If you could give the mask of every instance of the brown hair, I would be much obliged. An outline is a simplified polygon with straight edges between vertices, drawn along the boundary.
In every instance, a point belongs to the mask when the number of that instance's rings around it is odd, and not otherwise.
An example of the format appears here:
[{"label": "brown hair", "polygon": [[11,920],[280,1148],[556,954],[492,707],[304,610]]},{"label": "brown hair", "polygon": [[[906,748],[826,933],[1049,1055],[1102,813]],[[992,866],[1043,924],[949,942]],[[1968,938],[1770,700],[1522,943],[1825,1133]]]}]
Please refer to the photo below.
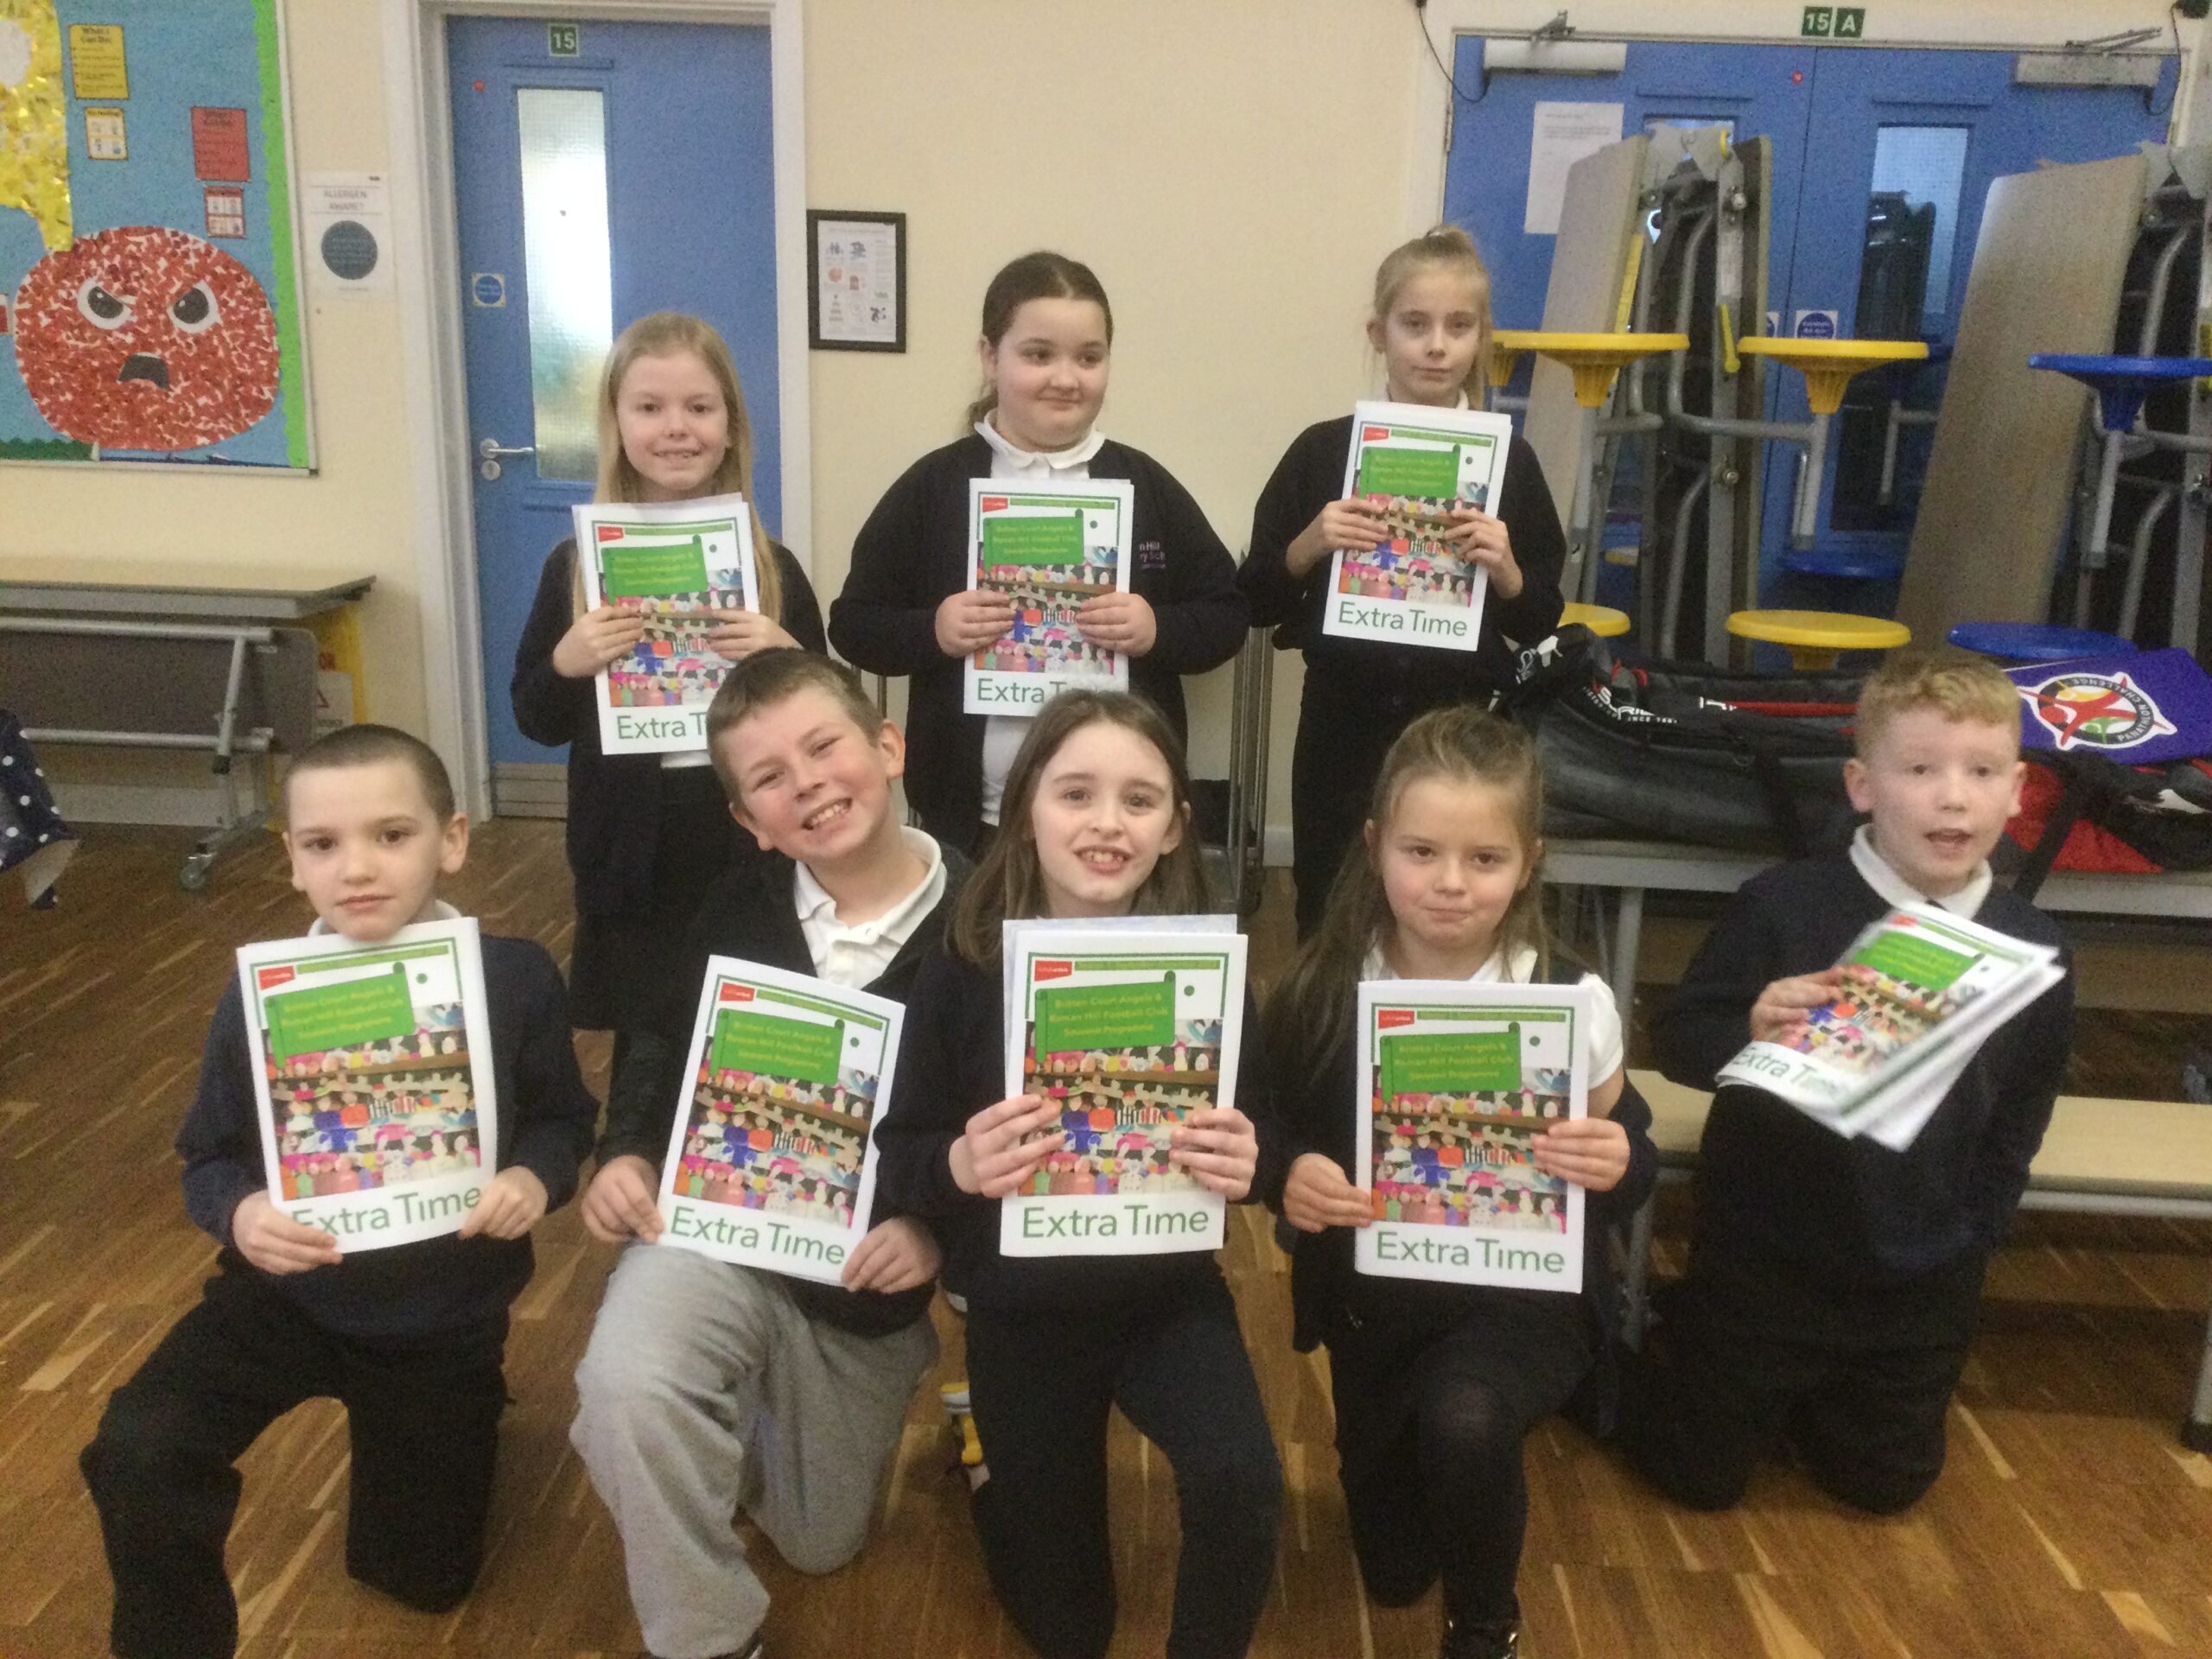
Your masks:
[{"label": "brown hair", "polygon": [[761,615],[781,621],[781,581],[754,493],[753,474],[754,435],[733,359],[721,334],[703,320],[684,314],[662,310],[638,319],[625,328],[611,346],[602,375],[597,408],[599,464],[594,500],[605,503],[637,503],[643,499],[643,482],[625,452],[620,435],[617,401],[623,378],[639,358],[691,354],[700,359],[717,382],[728,414],[728,448],[707,493],[742,494],[749,511],[754,553],[756,596]]},{"label": "brown hair", "polygon": [[2019,697],[2018,688],[1993,662],[1956,647],[1942,645],[1897,651],[1887,655],[1861,686],[1853,734],[1856,753],[1864,760],[1880,735],[1897,716],[1914,709],[1934,709],[1948,720],[2005,727],[2018,735]]},{"label": "brown hair", "polygon": [[[1503,792],[1529,864],[1527,879],[1502,918],[1496,943],[1510,960],[1525,949],[1536,951],[1539,974],[1550,972],[1551,950],[1541,908],[1541,777],[1534,741],[1522,728],[1467,703],[1433,710],[1412,721],[1387,753],[1370,798],[1369,820],[1384,833],[1405,791],[1415,782],[1432,778],[1478,785]],[[1293,1076],[1322,1070],[1351,1028],[1363,963],[1394,921],[1373,853],[1363,837],[1355,840],[1337,874],[1319,925],[1302,946],[1268,1000],[1264,1021],[1271,1056]]]},{"label": "brown hair", "polygon": [[394,727],[366,723],[342,727],[315,740],[292,759],[283,780],[285,809],[289,810],[289,791],[295,779],[306,772],[350,768],[398,761],[413,768],[435,821],[442,825],[451,820],[456,810],[455,795],[448,769],[435,751],[418,738]]},{"label": "brown hair", "polygon": [[1120,725],[1150,744],[1162,757],[1171,779],[1171,809],[1185,823],[1179,845],[1162,854],[1134,894],[1131,912],[1170,915],[1203,913],[1211,903],[1193,824],[1190,820],[1192,786],[1180,744],[1164,716],[1145,698],[1121,691],[1069,691],[1056,697],[1036,716],[1009,770],[1003,795],[1000,830],[962,891],[947,931],[953,950],[977,965],[989,966],[1000,958],[1001,924],[1008,919],[1029,919],[1041,915],[1045,893],[1030,815],[1045,768],[1061,747],[1080,729],[1097,722]]},{"label": "brown hair", "polygon": [[[1053,251],[1039,251],[1017,257],[1001,269],[987,288],[982,310],[982,338],[995,349],[1001,343],[1021,305],[1038,299],[1086,300],[1096,303],[1103,314],[1108,346],[1112,345],[1113,315],[1103,287],[1089,266]],[[987,381],[968,408],[966,420],[971,427],[997,405],[997,389]]]},{"label": "brown hair", "polygon": [[747,718],[780,704],[809,688],[820,690],[830,697],[872,744],[877,741],[883,718],[855,671],[840,661],[792,647],[781,647],[759,652],[734,665],[726,674],[707,711],[706,740],[709,757],[729,799],[738,802],[742,795],[738,772],[721,742],[722,736]]},{"label": "brown hair", "polygon": [[1465,387],[1471,403],[1478,407],[1484,394],[1486,364],[1492,332],[1490,275],[1471,236],[1456,226],[1442,225],[1402,244],[1387,255],[1376,270],[1371,316],[1378,322],[1386,321],[1408,281],[1424,270],[1443,266],[1465,275],[1473,287],[1478,344]]}]

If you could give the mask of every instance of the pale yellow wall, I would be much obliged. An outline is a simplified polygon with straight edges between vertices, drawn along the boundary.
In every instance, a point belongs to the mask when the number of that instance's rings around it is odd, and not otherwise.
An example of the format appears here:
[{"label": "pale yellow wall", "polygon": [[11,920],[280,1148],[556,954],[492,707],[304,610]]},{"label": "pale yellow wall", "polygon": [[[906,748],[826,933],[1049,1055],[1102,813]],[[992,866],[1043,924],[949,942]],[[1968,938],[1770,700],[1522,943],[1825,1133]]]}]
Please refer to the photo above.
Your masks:
[{"label": "pale yellow wall", "polygon": [[[1029,246],[1055,245],[1095,264],[1115,302],[1119,335],[1105,429],[1156,454],[1191,487],[1231,549],[1242,552],[1253,498],[1290,436],[1369,390],[1370,368],[1358,330],[1374,262],[1409,228],[1415,92],[1433,74],[1406,0],[1126,0],[1079,6],[1017,0],[810,0],[805,8],[808,198],[810,206],[905,211],[909,225],[909,351],[903,356],[829,353],[812,355],[812,524],[785,527],[828,596],[841,584],[853,534],[885,485],[916,454],[952,435],[974,382],[973,339],[982,288],[999,263]],[[411,429],[397,368],[402,334],[393,301],[314,302],[307,326],[320,472],[312,479],[16,467],[0,470],[0,549],[49,551],[82,565],[152,556],[377,575],[364,615],[375,714],[421,730],[425,716],[416,538],[423,507],[396,469]],[[289,55],[298,170],[386,169],[384,39],[376,0],[289,0]],[[2016,5],[1946,1],[1929,8],[1874,7],[1873,22],[1890,36],[1952,39],[2102,33],[2165,16],[2144,0]],[[1668,19],[1684,31],[1782,29],[1796,6],[1687,0]],[[1440,35],[1450,22],[1528,27],[1557,10],[1553,1],[1476,5],[1435,0],[1428,13]],[[1274,818],[1281,823],[1299,667],[1279,658]],[[1225,673],[1196,702],[1200,770],[1222,770]],[[1646,0],[1595,0],[1573,10],[1584,29],[1652,27]]]}]

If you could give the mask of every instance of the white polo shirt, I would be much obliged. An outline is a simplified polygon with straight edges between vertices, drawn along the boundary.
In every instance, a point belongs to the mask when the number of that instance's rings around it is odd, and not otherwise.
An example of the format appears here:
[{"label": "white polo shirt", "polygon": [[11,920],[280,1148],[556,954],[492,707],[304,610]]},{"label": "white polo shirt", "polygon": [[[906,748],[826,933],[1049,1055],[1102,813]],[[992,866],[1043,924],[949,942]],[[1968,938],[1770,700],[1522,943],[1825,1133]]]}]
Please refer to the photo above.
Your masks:
[{"label": "white polo shirt", "polygon": [[[1593,1085],[1607,1079],[1624,1064],[1624,1040],[1620,1016],[1610,985],[1599,976],[1586,973],[1578,982],[1593,992],[1589,1049],[1589,1083]],[[1515,956],[1509,973],[1503,950],[1495,954],[1468,978],[1470,983],[1529,983],[1537,971],[1537,953],[1525,947]],[[1378,944],[1371,947],[1362,965],[1361,978],[1367,981],[1385,981],[1397,978]]]},{"label": "white polo shirt", "polygon": [[1986,858],[1961,889],[1942,898],[1931,898],[1915,888],[1875,849],[1871,838],[1871,824],[1859,825],[1850,845],[1850,858],[1856,870],[1879,897],[1891,906],[1931,904],[1971,921],[1987,897],[1993,883],[1992,868]]},{"label": "white polo shirt", "polygon": [[906,846],[925,862],[925,874],[917,886],[881,916],[851,926],[838,920],[836,902],[802,861],[795,865],[794,904],[817,977],[848,988],[861,988],[881,976],[944,895],[947,879],[941,850],[935,840],[917,829],[903,828]]}]

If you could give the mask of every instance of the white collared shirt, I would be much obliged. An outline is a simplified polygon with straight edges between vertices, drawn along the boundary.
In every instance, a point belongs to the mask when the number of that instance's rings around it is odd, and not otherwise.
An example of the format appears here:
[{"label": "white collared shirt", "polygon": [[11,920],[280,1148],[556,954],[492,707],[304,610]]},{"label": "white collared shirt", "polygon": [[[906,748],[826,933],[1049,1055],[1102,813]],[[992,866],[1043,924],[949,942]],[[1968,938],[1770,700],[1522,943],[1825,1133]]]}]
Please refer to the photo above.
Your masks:
[{"label": "white collared shirt", "polygon": [[[1624,1040],[1621,1019],[1610,985],[1598,975],[1586,973],[1578,982],[1593,992],[1589,1048],[1589,1084],[1595,1084],[1610,1077],[1624,1065]],[[1494,954],[1467,980],[1471,983],[1528,983],[1533,982],[1539,964],[1536,950],[1525,947],[1514,957],[1509,973],[1503,949]],[[1389,965],[1378,940],[1370,950],[1361,966],[1362,980],[1385,981],[1400,977]]]},{"label": "white collared shirt", "polygon": [[850,926],[838,920],[836,902],[803,861],[795,865],[794,904],[817,977],[847,988],[862,988],[884,974],[904,945],[943,897],[947,879],[941,850],[935,840],[918,830],[905,827],[901,831],[908,849],[925,861],[925,873],[916,887],[880,916]]},{"label": "white collared shirt", "polygon": [[[438,921],[450,921],[462,919],[462,913],[455,907],[444,900],[433,900],[429,919]],[[308,929],[308,937],[327,936],[336,931],[319,915]]]},{"label": "white collared shirt", "polygon": [[1943,897],[1931,897],[1918,891],[1900,874],[1872,845],[1870,823],[1859,826],[1850,845],[1850,858],[1856,870],[1878,896],[1892,906],[1931,904],[1970,920],[1975,917],[1989,893],[1993,882],[1992,868],[1986,859],[1981,861],[1974,875],[1957,891]]},{"label": "white collared shirt", "polygon": [[[973,429],[993,450],[990,479],[1044,485],[1089,480],[1089,464],[1106,440],[1095,427],[1079,443],[1058,452],[1033,452],[1018,448],[1000,434],[988,413]],[[982,758],[982,817],[986,824],[998,824],[1007,776],[1032,722],[1029,716],[987,715]]]}]

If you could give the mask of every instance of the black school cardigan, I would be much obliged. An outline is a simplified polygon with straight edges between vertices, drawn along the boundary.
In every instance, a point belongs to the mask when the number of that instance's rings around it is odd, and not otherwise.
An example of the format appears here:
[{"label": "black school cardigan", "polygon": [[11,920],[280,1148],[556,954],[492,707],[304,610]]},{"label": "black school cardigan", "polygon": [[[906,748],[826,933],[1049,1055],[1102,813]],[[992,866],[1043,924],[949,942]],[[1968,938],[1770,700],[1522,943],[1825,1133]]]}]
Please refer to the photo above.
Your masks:
[{"label": "black school cardigan", "polygon": [[[945,1283],[977,1309],[1014,1315],[1062,1312],[1078,1316],[1170,1299],[1219,1279],[1213,1253],[1200,1251],[1116,1256],[1007,1257],[999,1249],[1001,1202],[963,1192],[950,1174],[950,1150],[975,1112],[1005,1097],[1005,1006],[999,963],[979,968],[943,944],[924,963],[910,998],[893,1105],[879,1124],[879,1189],[889,1188],[900,1209],[930,1224],[946,1252]],[[1253,1122],[1260,1148],[1250,1198],[1281,1190],[1285,1149],[1265,1047],[1248,988],[1233,1104]]]},{"label": "black school cardigan", "polygon": [[1253,626],[1274,627],[1277,649],[1302,649],[1307,662],[1299,740],[1385,747],[1413,717],[1431,709],[1471,700],[1484,704],[1514,682],[1511,642],[1527,645],[1555,630],[1563,602],[1560,587],[1567,543],[1536,454],[1522,437],[1512,438],[1496,514],[1507,526],[1524,585],[1516,598],[1505,601],[1492,590],[1486,600],[1475,652],[1344,638],[1323,632],[1332,563],[1325,556],[1301,579],[1287,572],[1287,549],[1328,503],[1342,499],[1354,417],[1348,415],[1309,427],[1289,446],[1262,492],[1255,508],[1249,556],[1238,573],[1238,587],[1249,604]]},{"label": "black school cardigan", "polygon": [[[1696,1180],[1692,1272],[1738,1282],[1764,1305],[1883,1292],[1948,1273],[1969,1282],[1961,1293],[1970,1304],[1983,1262],[2004,1238],[2048,1123],[2071,1046],[2074,996],[2070,976],[1992,1033],[1909,1147],[1895,1152],[1866,1137],[1842,1138],[1763,1090],[1735,1084],[1719,1090],[1706,1123]],[[1780,978],[1815,973],[1833,965],[1862,930],[1891,909],[1843,853],[1789,863],[1756,876],[1732,899],[1651,1028],[1662,1071],[1681,1085],[1712,1090],[1718,1072],[1750,1039],[1749,1011],[1765,986]],[[2037,944],[2063,947],[2056,924],[2007,888],[1993,887],[1974,919],[1981,925]]]},{"label": "black school cardigan", "polygon": [[[779,854],[768,854],[726,873],[710,888],[681,949],[664,963],[643,1004],[649,1013],[643,1026],[626,1028],[624,1065],[612,1083],[597,1157],[602,1166],[616,1156],[636,1155],[660,1171],[669,1148],[679,1103],[686,1095],[684,1071],[710,956],[731,957],[810,976],[817,971],[796,907],[794,862]],[[934,1284],[889,1295],[790,1278],[785,1282],[795,1300],[810,1314],[857,1334],[878,1337],[906,1327],[927,1312]],[[906,939],[884,973],[861,988],[872,995],[906,1003],[922,962],[935,949],[969,868],[964,855],[944,847],[945,888],[938,902]],[[880,1170],[872,1219],[884,1221],[901,1213],[887,1198]],[[893,1088],[903,1094],[906,1079],[898,1072]]]},{"label": "black school cardigan", "polygon": [[[658,754],[607,755],[601,747],[593,678],[563,677],[552,666],[552,652],[575,620],[575,543],[563,540],[549,555],[517,652],[510,690],[515,718],[525,737],[550,747],[569,746],[565,840],[579,911],[590,916],[642,915],[651,906],[653,857],[661,820],[663,766]],[[769,547],[783,588],[781,625],[804,649],[826,655],[827,645],[817,600],[803,569],[785,546],[772,541]],[[742,859],[757,843],[732,822],[723,826],[732,855]]]},{"label": "black school cardigan", "polygon": [[[239,982],[230,977],[210,1027],[194,1099],[176,1136],[186,1207],[193,1221],[222,1244],[220,1262],[226,1271],[256,1277],[323,1329],[353,1338],[407,1339],[480,1327],[500,1319],[531,1276],[533,1256],[531,1238],[442,1236],[375,1250],[345,1251],[339,1262],[295,1274],[267,1274],[235,1250],[229,1229],[238,1203],[265,1186],[257,1096]],[[481,952],[497,1103],[495,1167],[527,1166],[545,1186],[548,1212],[567,1202],[575,1190],[579,1163],[589,1147],[598,1105],[578,1074],[560,971],[542,946],[531,940],[484,934]]]},{"label": "black school cardigan", "polygon": [[[1486,1297],[1553,1294],[1360,1274],[1355,1268],[1355,1230],[1332,1226],[1317,1234],[1293,1232],[1294,1344],[1302,1352],[1352,1330],[1394,1339],[1441,1334]],[[1656,1186],[1659,1155],[1649,1135],[1652,1114],[1643,1097],[1626,1078],[1611,1116],[1628,1135],[1630,1162],[1621,1180],[1607,1192],[1588,1193],[1585,1214],[1582,1302],[1592,1323],[1594,1351],[1609,1354],[1618,1335],[1619,1309],[1608,1245],[1611,1230],[1625,1227]],[[1287,1150],[1282,1171],[1305,1153],[1320,1153],[1355,1179],[1357,1165],[1354,1104],[1359,1096],[1356,1047],[1347,1029],[1321,1066],[1281,1092]],[[1581,976],[1571,968],[1542,982],[1574,983]],[[1281,1211],[1281,1185],[1268,1196],[1271,1207]]]},{"label": "black school cardigan", "polygon": [[[944,598],[968,588],[969,482],[990,476],[993,452],[983,438],[972,433],[918,460],[887,492],[857,535],[846,586],[830,608],[829,639],[841,654],[866,671],[912,677],[906,730],[912,759],[906,779],[908,798],[929,831],[945,844],[971,846],[981,828],[984,716],[962,714],[963,658],[947,658],[935,639],[935,613]],[[1153,651],[1129,659],[1129,687],[1157,705],[1181,740],[1188,740],[1181,677],[1206,672],[1235,657],[1249,628],[1231,557],[1189,493],[1159,463],[1139,451],[1109,439],[1089,463],[1090,479],[1133,482],[1130,588],[1151,603],[1158,628]]]}]

